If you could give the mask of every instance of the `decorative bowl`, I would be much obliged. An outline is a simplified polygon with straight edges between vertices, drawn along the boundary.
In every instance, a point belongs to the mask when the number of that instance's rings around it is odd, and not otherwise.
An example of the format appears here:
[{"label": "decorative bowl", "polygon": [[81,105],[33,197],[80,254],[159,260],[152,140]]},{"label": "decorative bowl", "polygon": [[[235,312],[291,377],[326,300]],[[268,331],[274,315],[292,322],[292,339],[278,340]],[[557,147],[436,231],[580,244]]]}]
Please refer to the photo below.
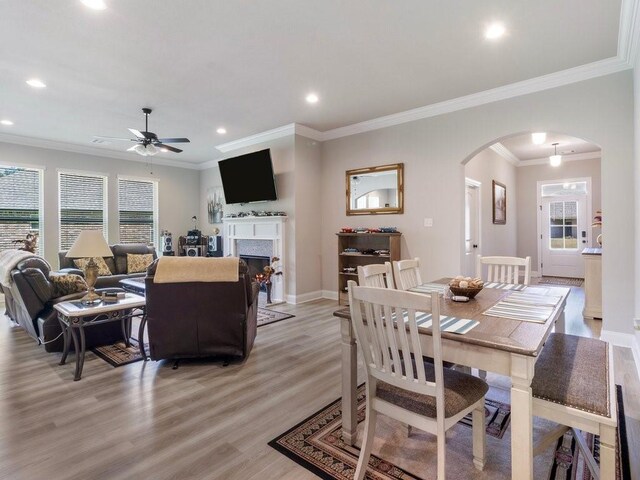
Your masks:
[{"label": "decorative bowl", "polygon": [[460,296],[464,296],[472,300],[483,288],[482,286],[478,287],[471,287],[463,288],[450,285],[449,284],[449,288],[454,295]]}]

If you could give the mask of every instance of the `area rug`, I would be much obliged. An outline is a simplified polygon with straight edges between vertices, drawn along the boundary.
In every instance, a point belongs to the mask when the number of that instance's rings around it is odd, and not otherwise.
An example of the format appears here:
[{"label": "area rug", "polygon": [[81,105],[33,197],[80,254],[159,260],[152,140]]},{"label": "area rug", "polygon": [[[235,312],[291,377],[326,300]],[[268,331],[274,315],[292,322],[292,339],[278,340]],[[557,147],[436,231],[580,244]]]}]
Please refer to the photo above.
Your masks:
[{"label": "area rug", "polygon": [[[557,441],[554,458],[549,477],[549,480],[593,480],[593,477],[587,467],[582,453],[578,447],[571,431],[569,431]],[[616,472],[616,479],[623,480],[630,480],[631,476],[624,410],[622,398],[622,389],[620,385],[616,385],[616,390],[618,405],[618,426]],[[587,433],[584,437],[587,445],[594,456],[595,461],[599,464],[599,436]]]},{"label": "area rug", "polygon": [[257,320],[257,325],[258,327],[273,323],[290,318],[294,317],[295,315],[290,314],[277,311],[265,308],[258,307]]},{"label": "area rug", "polygon": [[117,342],[115,344],[93,348],[92,351],[99,357],[115,367],[122,366],[142,360],[142,357],[139,350],[138,343],[132,339],[131,344],[128,348],[123,341]]},{"label": "area rug", "polygon": [[[365,412],[365,394],[362,386],[357,390],[358,412],[358,441],[355,446],[346,445],[341,438],[341,407],[339,398],[270,442],[270,446],[321,478],[327,480],[352,480],[357,462]],[[434,436],[415,429],[407,437],[407,428],[400,423],[380,414],[376,424],[376,436],[366,478],[380,480],[430,480],[436,478],[436,444]],[[510,450],[510,405],[489,399],[486,403],[487,432],[486,441],[486,464],[483,473],[473,467],[472,446],[472,431],[469,421],[462,421],[447,433],[447,478],[484,479],[511,479]],[[566,480],[579,480],[575,477],[550,477],[550,472],[554,464],[555,449],[553,445],[544,453],[534,458],[534,478],[562,478]],[[556,424],[537,418],[534,422],[534,442]],[[627,480],[625,476],[618,479]]]},{"label": "area rug", "polygon": [[581,287],[583,284],[583,279],[579,278],[558,277],[548,276],[544,276],[539,278],[537,282],[539,284],[546,284],[568,286],[572,286]]}]

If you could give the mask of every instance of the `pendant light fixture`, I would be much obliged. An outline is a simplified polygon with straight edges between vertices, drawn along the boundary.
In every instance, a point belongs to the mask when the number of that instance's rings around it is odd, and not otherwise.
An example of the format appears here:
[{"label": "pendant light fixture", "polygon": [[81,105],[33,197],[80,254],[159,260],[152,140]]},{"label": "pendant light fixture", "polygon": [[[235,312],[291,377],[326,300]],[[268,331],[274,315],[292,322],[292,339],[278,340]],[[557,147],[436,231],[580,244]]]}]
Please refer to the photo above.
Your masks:
[{"label": "pendant light fixture", "polygon": [[560,143],[553,143],[554,149],[554,155],[549,156],[550,164],[551,166],[556,167],[560,166],[562,157],[557,152],[557,147]]}]

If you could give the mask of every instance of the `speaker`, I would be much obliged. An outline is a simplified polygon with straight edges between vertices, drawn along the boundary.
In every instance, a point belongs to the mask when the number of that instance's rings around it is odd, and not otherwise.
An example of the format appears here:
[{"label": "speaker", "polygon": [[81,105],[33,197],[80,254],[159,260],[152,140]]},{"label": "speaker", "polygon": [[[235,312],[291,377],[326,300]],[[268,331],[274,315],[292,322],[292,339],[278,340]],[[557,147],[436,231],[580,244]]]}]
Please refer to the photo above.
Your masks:
[{"label": "speaker", "polygon": [[198,246],[185,246],[185,255],[189,257],[195,257],[199,256],[199,252],[200,250]]},{"label": "speaker", "polygon": [[208,236],[207,243],[207,257],[223,257],[222,244],[222,236]]},{"label": "speaker", "polygon": [[161,240],[161,244],[162,252],[165,254],[173,252],[172,234],[168,232],[166,232],[162,235]]}]

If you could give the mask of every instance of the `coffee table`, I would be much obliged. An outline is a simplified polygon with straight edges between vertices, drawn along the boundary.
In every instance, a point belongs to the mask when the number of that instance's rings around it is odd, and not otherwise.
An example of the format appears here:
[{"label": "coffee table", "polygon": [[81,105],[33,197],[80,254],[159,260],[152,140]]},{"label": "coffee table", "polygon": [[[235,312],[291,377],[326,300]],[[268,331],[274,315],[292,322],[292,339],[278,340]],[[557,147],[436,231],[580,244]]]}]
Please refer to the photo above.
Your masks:
[{"label": "coffee table", "polygon": [[[131,318],[140,314],[134,313],[134,309],[143,310],[143,319],[145,314],[145,297],[131,293],[125,293],[125,298],[113,303],[99,302],[95,304],[85,305],[80,300],[60,302],[54,305],[64,335],[64,348],[62,357],[59,364],[64,366],[69,351],[71,338],[73,339],[76,355],[74,381],[80,380],[83,368],[86,346],[84,328],[105,323],[120,321],[125,344],[129,346]],[[78,333],[80,338],[78,342]]]}]

